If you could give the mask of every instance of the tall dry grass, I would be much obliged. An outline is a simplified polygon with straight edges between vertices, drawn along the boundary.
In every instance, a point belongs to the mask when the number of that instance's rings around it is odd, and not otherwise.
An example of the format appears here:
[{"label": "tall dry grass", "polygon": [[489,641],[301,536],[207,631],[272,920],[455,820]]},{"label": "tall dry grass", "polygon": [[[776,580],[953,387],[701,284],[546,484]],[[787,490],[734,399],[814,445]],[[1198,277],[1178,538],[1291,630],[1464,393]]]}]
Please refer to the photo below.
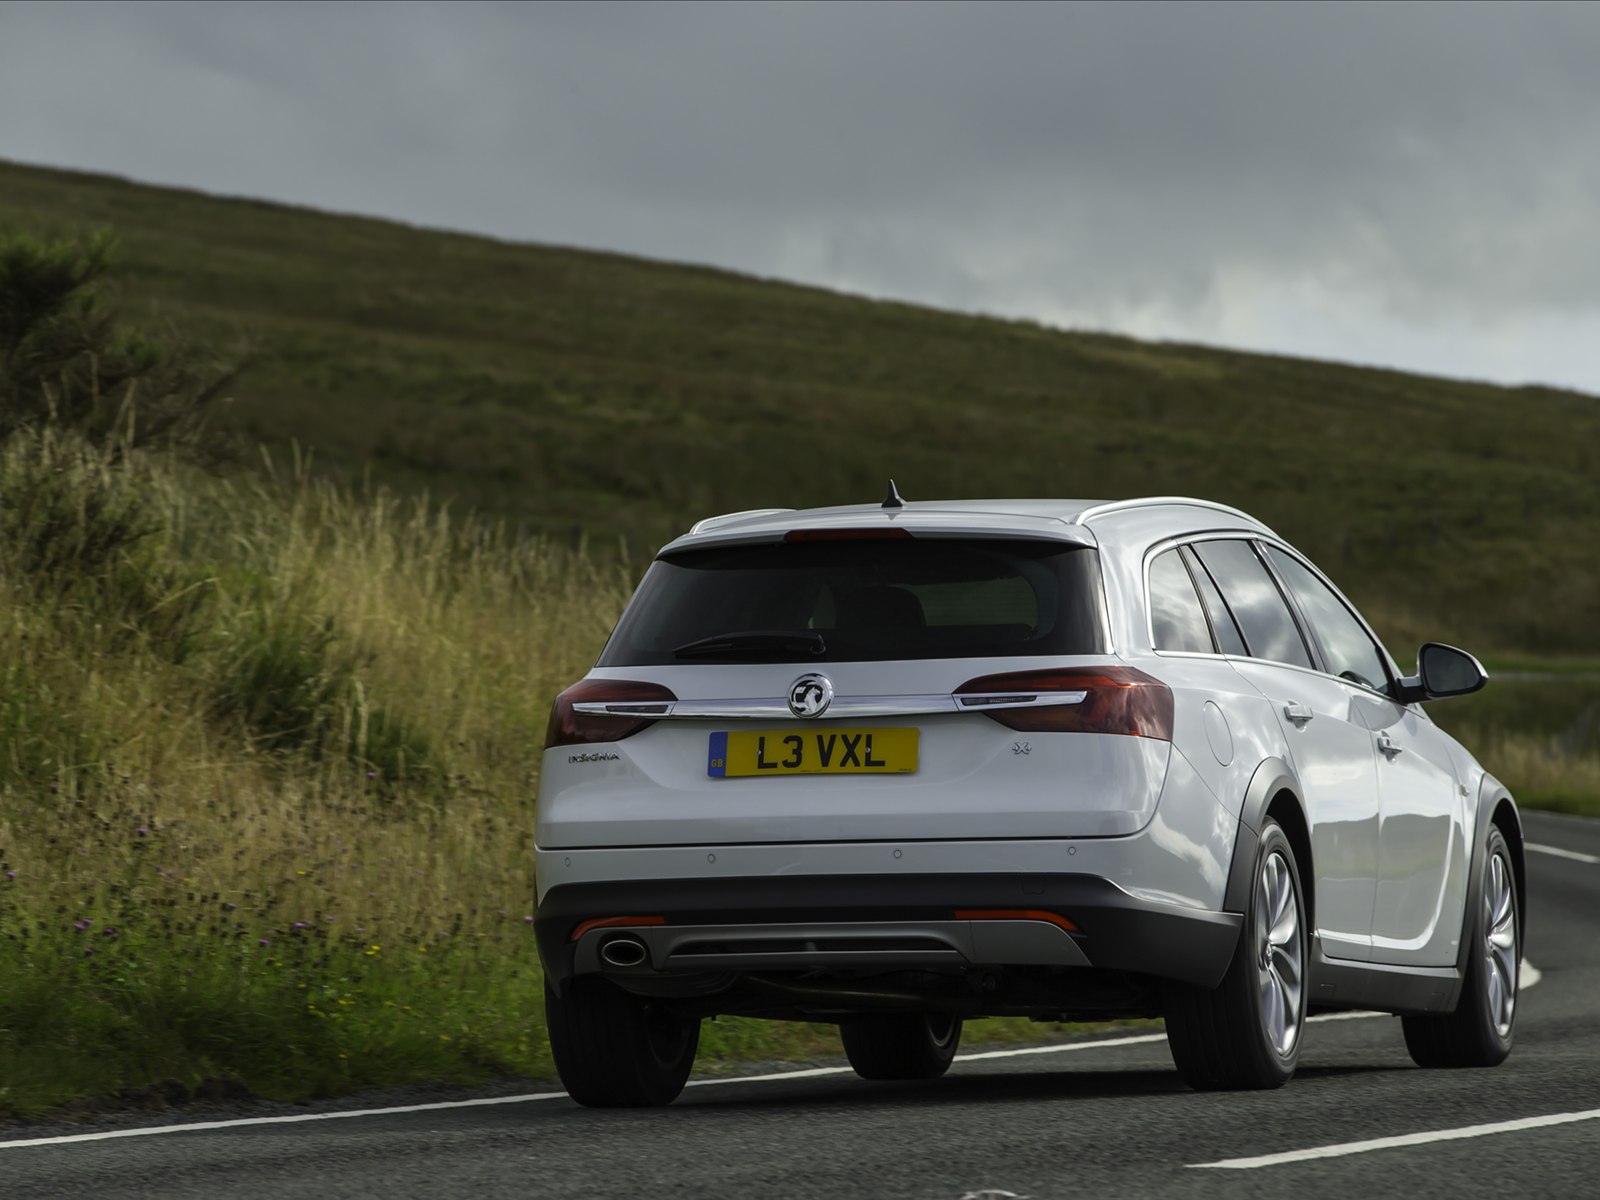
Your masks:
[{"label": "tall dry grass", "polygon": [[[20,1109],[169,1076],[192,1086],[208,1075],[242,1077],[259,1091],[299,1094],[417,1076],[458,1077],[494,1069],[537,1072],[546,1064],[532,936],[532,808],[549,698],[591,663],[630,588],[624,566],[508,535],[504,528],[424,502],[344,492],[291,470],[282,480],[226,483],[132,453],[48,433],[13,440],[0,459],[0,927],[0,1109]],[[211,1013],[184,1026],[185,1010]]]}]

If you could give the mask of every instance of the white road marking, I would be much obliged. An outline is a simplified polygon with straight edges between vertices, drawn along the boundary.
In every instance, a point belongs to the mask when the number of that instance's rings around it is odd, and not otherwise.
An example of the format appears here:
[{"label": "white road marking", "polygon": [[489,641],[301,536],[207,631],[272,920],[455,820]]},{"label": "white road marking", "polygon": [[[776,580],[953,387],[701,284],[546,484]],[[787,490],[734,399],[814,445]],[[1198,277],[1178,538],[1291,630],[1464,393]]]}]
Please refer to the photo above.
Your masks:
[{"label": "white road marking", "polygon": [[969,1062],[1056,1053],[1067,1051],[1144,1044],[1166,1041],[1165,1032],[1135,1035],[1056,1045],[1034,1046],[961,1054],[957,1055],[955,1062]]},{"label": "white road marking", "polygon": [[1454,1128],[1314,1147],[1259,1156],[1228,1159],[1205,1163],[1189,1164],[1190,1168],[1245,1170],[1298,1162],[1359,1154],[1379,1150],[1475,1138],[1502,1133],[1567,1124],[1600,1118],[1600,1108],[1585,1111],[1562,1113]]},{"label": "white road marking", "polygon": [[1538,843],[1526,842],[1524,849],[1540,853],[1594,865],[1600,864],[1600,856],[1590,854]]},{"label": "white road marking", "polygon": [[186,1132],[208,1131],[280,1124],[288,1124],[431,1111],[478,1106],[482,1107],[532,1101],[565,1098],[564,1091],[407,1106],[310,1114],[298,1114],[136,1128],[91,1133],[6,1141],[0,1141],[0,1149],[57,1145]]},{"label": "white road marking", "polygon": [[[144,1127],[48,1137],[0,1141],[0,1150],[90,1142],[149,1136],[406,1114],[464,1108],[497,1106],[568,1098],[564,1090],[413,1105],[262,1117]],[[965,1062],[1073,1052],[1163,1042],[1165,1032],[1154,1033],[957,1055],[956,1062]],[[698,1087],[817,1078],[853,1074],[853,1069],[848,1066],[804,1069],[745,1076],[691,1080],[686,1086]],[[1310,1018],[1311,1023],[1377,1017],[1387,1014],[1364,1011],[1328,1013]],[[1524,960],[1520,977],[1519,992],[1536,983],[1540,973]]]},{"label": "white road marking", "polygon": [[[48,1146],[146,1136],[405,1114],[463,1108],[493,1106],[568,1098],[564,1091],[546,1092],[404,1106],[189,1123],[5,1141],[0,1141],[0,1150],[37,1146]],[[1162,1033],[959,1055],[958,1061],[1022,1055],[1071,1052],[1165,1040]],[[688,1088],[815,1078],[853,1074],[853,1068],[847,1067],[813,1068],[756,1075],[691,1080]]]}]

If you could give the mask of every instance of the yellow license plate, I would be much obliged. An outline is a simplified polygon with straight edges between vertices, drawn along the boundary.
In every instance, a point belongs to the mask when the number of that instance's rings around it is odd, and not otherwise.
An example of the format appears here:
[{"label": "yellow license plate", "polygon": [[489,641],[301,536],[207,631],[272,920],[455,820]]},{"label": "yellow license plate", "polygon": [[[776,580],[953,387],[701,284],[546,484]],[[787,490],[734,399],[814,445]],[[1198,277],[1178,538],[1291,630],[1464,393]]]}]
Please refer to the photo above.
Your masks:
[{"label": "yellow license plate", "polygon": [[831,728],[713,732],[709,738],[708,775],[714,777],[751,777],[818,774],[884,774],[911,773],[917,770],[919,730],[896,728],[849,729]]}]

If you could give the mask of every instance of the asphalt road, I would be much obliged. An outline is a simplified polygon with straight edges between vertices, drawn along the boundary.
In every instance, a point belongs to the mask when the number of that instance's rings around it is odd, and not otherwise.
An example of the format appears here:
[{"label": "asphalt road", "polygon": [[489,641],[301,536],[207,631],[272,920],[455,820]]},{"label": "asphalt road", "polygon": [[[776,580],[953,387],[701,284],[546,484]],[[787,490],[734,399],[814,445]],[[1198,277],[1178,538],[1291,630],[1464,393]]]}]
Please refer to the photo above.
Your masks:
[{"label": "asphalt road", "polygon": [[[124,1129],[30,1145],[14,1129],[0,1138],[0,1186],[7,1197],[557,1197],[883,1197],[948,1198],[1291,1195],[1298,1196],[1600,1196],[1600,822],[1528,813],[1530,891],[1528,957],[1540,976],[1520,1002],[1517,1047],[1504,1067],[1479,1071],[1422,1071],[1407,1058],[1397,1020],[1383,1016],[1320,1020],[1308,1027],[1299,1076],[1282,1092],[1196,1095],[1177,1080],[1162,1040],[1123,1037],[1062,1049],[964,1058],[942,1082],[918,1085],[867,1084],[847,1072],[696,1083],[667,1111],[584,1111],[559,1094],[404,1112],[299,1116],[283,1121],[132,1136]],[[1197,1165],[1262,1156],[1288,1157],[1227,1167]],[[1350,1146],[1373,1139],[1401,1139],[1402,1145]],[[1335,1155],[1302,1157],[1315,1148],[1334,1148]]]}]

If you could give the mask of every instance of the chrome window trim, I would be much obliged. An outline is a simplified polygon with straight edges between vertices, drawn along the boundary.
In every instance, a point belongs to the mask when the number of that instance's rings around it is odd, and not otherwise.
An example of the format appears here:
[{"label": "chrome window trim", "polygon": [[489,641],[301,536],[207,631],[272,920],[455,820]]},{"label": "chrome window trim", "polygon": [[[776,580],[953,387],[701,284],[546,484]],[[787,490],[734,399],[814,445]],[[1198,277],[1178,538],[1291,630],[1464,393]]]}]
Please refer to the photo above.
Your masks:
[{"label": "chrome window trim", "polygon": [[[1276,545],[1285,545],[1277,536],[1263,537],[1259,532],[1243,531],[1212,530],[1203,532],[1176,535],[1155,544],[1147,551],[1143,566],[1147,636],[1153,653],[1154,649],[1153,623],[1149,599],[1149,570],[1154,557],[1165,550],[1212,540],[1242,540],[1248,542],[1266,541]],[[1216,656],[1220,657],[1307,669],[1330,678],[1338,678],[1320,670],[1317,665],[1321,650],[1307,637],[1297,605],[1284,592],[1284,586],[1260,552],[1252,546],[1251,551],[1279,592],[1284,604],[1312,662],[1309,667],[1250,656],[1229,655],[1219,651]],[[1227,605],[1227,595],[1221,592],[1221,585],[1213,581]],[[1209,570],[1201,559],[1201,569]]]},{"label": "chrome window trim", "polygon": [[[1186,654],[1198,656],[1216,656],[1221,652],[1214,648],[1212,652],[1179,651],[1162,651],[1155,646],[1153,628],[1153,609],[1150,590],[1150,577],[1154,561],[1166,553],[1180,550],[1182,543],[1169,544],[1162,543],[1163,549],[1148,551],[1142,566],[1145,610],[1151,650],[1155,653]],[[1203,599],[1191,576],[1191,586],[1214,647],[1219,645]],[[1179,557],[1186,576],[1190,575],[1189,568]]]},{"label": "chrome window trim", "polygon": [[[996,711],[1006,709],[1056,707],[1083,703],[1088,693],[1084,690],[1029,693],[1021,692],[836,697],[821,717],[805,720],[831,720],[886,716],[906,716]],[[651,719],[714,720],[800,720],[789,707],[787,697],[633,703],[581,702],[573,704],[573,710],[581,715],[647,717]]]},{"label": "chrome window trim", "polygon": [[[1162,651],[1155,647],[1152,609],[1150,599],[1150,570],[1154,559],[1163,553],[1205,540],[1237,540],[1253,538],[1259,535],[1249,531],[1225,530],[1173,535],[1151,544],[1145,551],[1141,569],[1145,620],[1146,643],[1151,653],[1163,655],[1186,655],[1192,657],[1209,657],[1222,658],[1231,657],[1217,650],[1210,653],[1194,652]],[[1204,610],[1203,596],[1200,601]]]},{"label": "chrome window trim", "polygon": [[[1416,707],[1402,704],[1394,696],[1330,673],[1315,666],[1309,667],[1250,656],[1195,652],[1166,651],[1155,648],[1149,592],[1150,565],[1154,558],[1167,550],[1210,540],[1252,540],[1272,545],[1296,559],[1331,590],[1373,641],[1397,680],[1401,672],[1386,647],[1360,612],[1325,574],[1304,555],[1278,537],[1235,531],[1207,531],[1202,533],[1176,535],[1154,543],[1146,550],[1142,567],[1145,615],[1145,631],[1150,653],[1163,657],[1211,658],[1267,665],[1306,672],[1347,685],[1405,708]],[[1263,559],[1263,565],[1281,589],[1283,585],[1269,563]],[[1294,603],[1286,599],[1293,617],[1299,622],[1300,616]]]}]

